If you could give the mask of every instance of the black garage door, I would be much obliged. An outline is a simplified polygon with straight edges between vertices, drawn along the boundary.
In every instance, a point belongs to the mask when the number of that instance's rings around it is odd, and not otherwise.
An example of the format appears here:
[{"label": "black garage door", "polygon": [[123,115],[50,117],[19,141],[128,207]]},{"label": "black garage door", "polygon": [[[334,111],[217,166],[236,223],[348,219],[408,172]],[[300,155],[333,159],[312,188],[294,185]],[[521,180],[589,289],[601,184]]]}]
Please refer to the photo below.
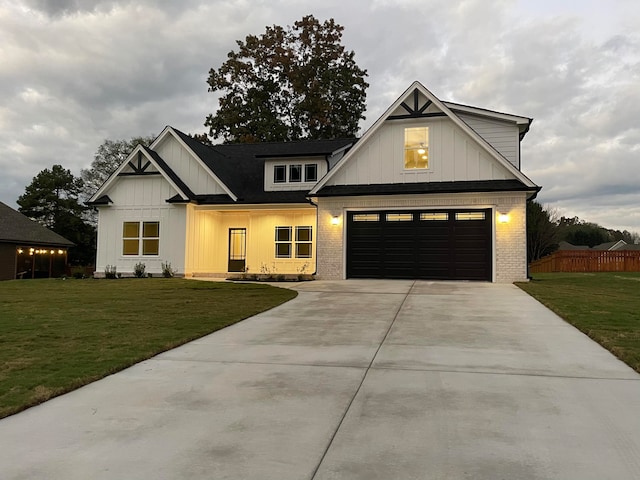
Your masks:
[{"label": "black garage door", "polygon": [[478,210],[396,211],[347,212],[347,278],[403,278],[455,280],[492,280],[491,234],[492,218],[491,209]]}]

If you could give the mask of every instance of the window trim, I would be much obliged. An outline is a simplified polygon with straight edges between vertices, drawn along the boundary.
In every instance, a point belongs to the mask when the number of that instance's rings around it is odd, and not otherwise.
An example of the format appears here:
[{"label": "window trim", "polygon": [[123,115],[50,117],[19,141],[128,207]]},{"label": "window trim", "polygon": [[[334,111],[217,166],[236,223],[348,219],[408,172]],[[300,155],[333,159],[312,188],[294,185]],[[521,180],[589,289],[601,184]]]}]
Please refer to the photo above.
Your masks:
[{"label": "window trim", "polygon": [[[273,176],[274,182],[272,183],[276,184],[283,183],[287,183],[287,166],[285,165],[274,165],[274,178]],[[279,180],[278,177],[277,172],[279,169],[283,169],[283,178]]]},{"label": "window trim", "polygon": [[[303,175],[303,171],[302,164],[293,164],[289,165],[289,183],[301,183],[302,181]],[[298,175],[297,179],[293,179],[293,174],[294,170],[298,170]]]},{"label": "window trim", "polygon": [[[312,229],[314,228],[310,225],[306,225],[302,226],[295,226],[295,258],[312,258],[313,254],[313,234]],[[308,255],[303,255],[299,253],[299,246],[303,245],[308,245],[309,251]],[[308,231],[308,240],[300,240],[300,231]]]},{"label": "window trim", "polygon": [[[292,226],[276,226],[274,232],[275,230],[275,258],[292,258],[292,245],[293,241],[292,234]],[[284,245],[288,246],[288,254],[284,255],[279,253],[279,246]],[[279,239],[279,231],[288,231],[287,239]]]},{"label": "window trim", "polygon": [[[160,220],[146,221],[133,221],[129,220],[127,221],[123,221],[122,240],[122,256],[129,257],[155,257],[159,256],[160,244]],[[125,253],[126,251],[125,246],[126,242],[135,242],[137,243],[137,253]],[[137,236],[126,236],[126,231],[127,224],[136,226]],[[157,235],[146,235],[146,227],[155,225],[157,229]],[[150,248],[154,253],[147,253],[149,245],[153,245],[155,242],[155,248]]]},{"label": "window trim", "polygon": [[[308,259],[313,258],[313,225],[302,225],[288,226],[278,225],[274,227],[275,239],[275,247],[274,254],[276,259]],[[301,232],[308,232],[308,239],[301,239]],[[308,248],[308,254],[301,253],[301,248]],[[289,232],[285,237],[281,237],[279,232]],[[286,248],[287,255],[280,251],[281,248]],[[286,245],[286,247],[281,247],[281,245]]]},{"label": "window trim", "polygon": [[[421,125],[419,126],[408,126],[404,127],[403,159],[403,168],[405,172],[424,171],[428,171],[430,168],[431,159],[430,142],[430,129],[428,125]],[[427,165],[424,167],[407,167],[407,153],[410,151],[416,151],[420,148],[424,148],[426,157],[425,161]],[[407,132],[410,130],[416,130],[418,129],[422,129],[426,130],[425,143],[421,143],[418,147],[414,146],[410,147],[407,146]]]},{"label": "window trim", "polygon": [[[313,182],[317,182],[318,178],[318,164],[316,163],[307,163],[309,164],[304,164],[304,178],[306,183]],[[314,172],[313,178],[310,178],[309,172],[310,168],[308,167],[313,167],[313,174]]]}]

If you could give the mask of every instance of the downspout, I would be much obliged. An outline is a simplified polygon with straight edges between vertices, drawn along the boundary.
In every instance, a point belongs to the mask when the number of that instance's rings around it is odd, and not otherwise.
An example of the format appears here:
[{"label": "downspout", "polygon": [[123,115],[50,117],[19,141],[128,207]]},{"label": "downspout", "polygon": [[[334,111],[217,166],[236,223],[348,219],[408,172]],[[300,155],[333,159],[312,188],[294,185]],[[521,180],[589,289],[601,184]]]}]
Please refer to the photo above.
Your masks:
[{"label": "downspout", "polygon": [[312,274],[314,277],[317,273],[317,252],[318,232],[317,233],[318,228],[318,224],[319,220],[318,215],[318,206],[316,203],[315,204],[311,198],[307,197],[308,202],[315,207],[316,213],[316,243],[315,241],[316,247],[316,257],[315,255],[316,261],[316,266],[315,270]]}]

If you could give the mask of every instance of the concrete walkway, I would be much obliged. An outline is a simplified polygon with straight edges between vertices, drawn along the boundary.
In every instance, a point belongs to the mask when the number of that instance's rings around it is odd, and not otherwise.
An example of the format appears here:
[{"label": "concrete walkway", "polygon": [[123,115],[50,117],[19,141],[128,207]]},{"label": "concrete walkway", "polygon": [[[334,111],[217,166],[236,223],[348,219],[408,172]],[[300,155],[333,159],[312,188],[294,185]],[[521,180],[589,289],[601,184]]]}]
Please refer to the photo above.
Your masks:
[{"label": "concrete walkway", "polygon": [[155,479],[324,479],[563,479],[640,479],[640,376],[513,285],[482,284],[477,282],[373,281],[312,282],[296,285],[301,294],[293,301],[0,422],[0,479],[12,479]]}]

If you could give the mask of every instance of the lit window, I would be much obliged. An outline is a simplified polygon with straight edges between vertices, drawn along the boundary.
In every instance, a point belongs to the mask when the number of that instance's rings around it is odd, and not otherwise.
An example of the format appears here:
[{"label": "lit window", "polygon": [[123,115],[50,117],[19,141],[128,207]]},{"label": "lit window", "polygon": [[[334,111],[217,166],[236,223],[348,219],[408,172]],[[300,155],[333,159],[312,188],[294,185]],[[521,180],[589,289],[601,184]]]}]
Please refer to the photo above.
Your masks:
[{"label": "lit window", "polygon": [[305,182],[313,182],[317,181],[317,165],[315,164],[306,164],[305,167]]},{"label": "lit window", "polygon": [[[159,222],[142,222],[142,230],[140,222],[123,222],[123,255],[159,255]],[[140,245],[142,245],[142,251],[140,254]]]},{"label": "lit window", "polygon": [[427,169],[429,164],[428,160],[429,154],[429,142],[428,127],[418,127],[414,128],[405,128],[404,153],[404,169]]},{"label": "lit window", "polygon": [[448,220],[448,213],[444,212],[432,212],[426,213],[426,212],[420,214],[420,220],[423,221],[444,221]]},{"label": "lit window", "polygon": [[386,220],[387,222],[396,221],[413,221],[413,214],[411,213],[388,213],[390,214],[386,214]]},{"label": "lit window", "polygon": [[378,222],[379,220],[379,214],[375,213],[377,214],[354,214],[352,218],[353,222]]},{"label": "lit window", "polygon": [[474,212],[459,212],[455,214],[455,219],[458,220],[485,220],[485,212],[481,211],[478,211]]},{"label": "lit window", "polygon": [[139,222],[123,222],[123,255],[139,255],[139,229],[140,225]]},{"label": "lit window", "polygon": [[292,227],[288,226],[276,226],[275,229],[275,258],[291,258],[292,243]]},{"label": "lit window", "polygon": [[286,181],[286,166],[284,165],[277,165],[275,166],[274,167],[274,183],[285,183]]},{"label": "lit window", "polygon": [[301,182],[302,180],[302,165],[290,165],[289,168],[289,182]]}]

